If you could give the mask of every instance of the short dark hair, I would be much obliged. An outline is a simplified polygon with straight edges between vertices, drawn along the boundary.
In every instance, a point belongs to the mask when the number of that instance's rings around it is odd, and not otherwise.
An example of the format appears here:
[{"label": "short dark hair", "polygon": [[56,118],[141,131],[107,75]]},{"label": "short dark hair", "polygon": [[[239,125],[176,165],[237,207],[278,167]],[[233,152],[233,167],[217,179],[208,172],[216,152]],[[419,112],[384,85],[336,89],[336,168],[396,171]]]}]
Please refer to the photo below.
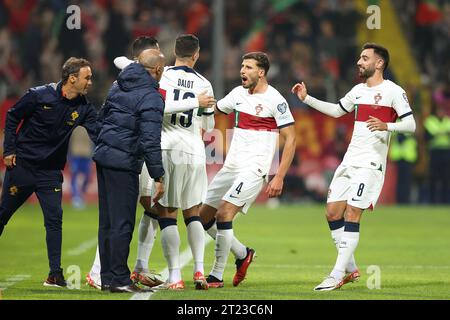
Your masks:
[{"label": "short dark hair", "polygon": [[133,41],[132,48],[132,56],[134,57],[138,57],[142,51],[146,50],[147,49],[158,49],[158,42],[156,38],[148,36],[141,36],[137,38]]},{"label": "short dark hair", "polygon": [[385,71],[389,64],[389,54],[388,50],[384,47],[378,44],[374,43],[365,43],[363,46],[363,50],[368,49],[373,49],[375,53],[381,57],[383,59],[384,63],[383,67],[383,71]]},{"label": "short dark hair", "polygon": [[270,67],[270,63],[267,54],[263,52],[251,52],[243,55],[242,58],[244,60],[248,59],[252,59],[257,61],[256,65],[260,68],[264,69],[266,77]]},{"label": "short dark hair", "polygon": [[199,40],[195,35],[189,34],[185,34],[181,35],[176,38],[175,49],[175,55],[179,58],[185,58],[194,55],[199,48]]},{"label": "short dark hair", "polygon": [[91,67],[91,65],[89,61],[83,58],[70,57],[69,59],[64,62],[62,69],[62,77],[61,75],[62,84],[66,84],[68,80],[69,76],[73,74],[78,76],[78,74],[81,68],[86,67]]}]

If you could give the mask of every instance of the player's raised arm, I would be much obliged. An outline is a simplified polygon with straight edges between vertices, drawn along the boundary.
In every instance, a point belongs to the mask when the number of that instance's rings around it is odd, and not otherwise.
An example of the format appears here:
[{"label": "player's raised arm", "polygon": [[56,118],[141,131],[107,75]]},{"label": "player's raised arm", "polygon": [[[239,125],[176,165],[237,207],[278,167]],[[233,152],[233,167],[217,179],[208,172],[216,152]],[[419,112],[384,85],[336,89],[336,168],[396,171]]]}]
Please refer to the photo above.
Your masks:
[{"label": "player's raised arm", "polygon": [[339,103],[335,104],[319,100],[307,94],[307,90],[306,86],[304,82],[301,83],[298,83],[293,86],[291,90],[292,93],[296,94],[299,99],[313,108],[323,113],[333,117],[337,118],[349,112]]},{"label": "player's raised arm", "polygon": [[124,56],[119,56],[121,57],[117,57],[114,59],[114,63],[117,68],[121,70],[128,66],[130,64],[134,62],[135,61],[131,60]]},{"label": "player's raised arm", "polygon": [[211,103],[208,107],[201,110],[202,122],[202,127],[205,131],[209,132],[213,130],[215,126],[215,120],[214,115],[215,109],[214,107],[216,103],[216,101],[213,96],[214,96],[213,90],[211,86],[209,86],[209,89],[201,93],[211,97],[212,98]]},{"label": "player's raised arm", "polygon": [[213,95],[207,92],[209,91],[205,90],[197,96],[199,107],[200,108],[206,108],[204,109],[210,108],[214,108],[214,107],[217,102]]},{"label": "player's raised arm", "polygon": [[198,95],[198,96],[181,100],[176,100],[178,101],[166,99],[165,102],[165,106],[164,113],[168,114],[173,113],[177,113],[191,110],[197,108],[205,108],[205,109],[214,107],[216,101],[214,97],[208,94],[206,90]]}]

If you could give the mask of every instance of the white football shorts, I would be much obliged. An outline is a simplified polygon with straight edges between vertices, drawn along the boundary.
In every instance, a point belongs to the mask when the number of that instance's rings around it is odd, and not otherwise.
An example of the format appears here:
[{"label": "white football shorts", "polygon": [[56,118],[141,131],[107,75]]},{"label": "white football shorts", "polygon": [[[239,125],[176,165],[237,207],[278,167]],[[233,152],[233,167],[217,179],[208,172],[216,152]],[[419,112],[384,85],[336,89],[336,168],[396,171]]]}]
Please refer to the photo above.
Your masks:
[{"label": "white football shorts", "polygon": [[329,188],[327,203],[341,201],[347,201],[347,204],[361,209],[374,208],[381,192],[384,181],[384,174],[381,170],[359,167],[340,165],[336,170]]},{"label": "white football shorts", "polygon": [[251,171],[241,172],[233,172],[220,170],[216,175],[209,185],[205,203],[210,206],[218,209],[221,201],[222,200],[229,202],[241,208],[242,213],[246,213],[259,194],[265,182],[265,177],[257,174]]},{"label": "white football shorts", "polygon": [[139,196],[152,196],[154,192],[154,181],[150,176],[147,169],[145,162],[144,162],[142,170],[140,175],[139,176],[139,189],[140,193]]},{"label": "white football shorts", "polygon": [[162,198],[158,201],[160,205],[166,207],[179,208],[183,210],[189,209],[196,205],[203,203],[206,195],[208,183],[205,160],[206,157],[187,153],[177,150],[162,150],[162,159],[165,172],[164,179],[165,192]]}]

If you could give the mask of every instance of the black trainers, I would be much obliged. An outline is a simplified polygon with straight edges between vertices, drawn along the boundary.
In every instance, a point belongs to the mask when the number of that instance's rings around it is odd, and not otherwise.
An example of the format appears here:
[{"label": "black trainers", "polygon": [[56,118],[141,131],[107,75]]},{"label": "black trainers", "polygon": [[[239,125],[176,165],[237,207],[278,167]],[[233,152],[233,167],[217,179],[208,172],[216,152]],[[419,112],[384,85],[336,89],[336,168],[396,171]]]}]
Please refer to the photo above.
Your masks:
[{"label": "black trainers", "polygon": [[61,268],[61,271],[56,273],[50,273],[47,279],[43,284],[44,286],[51,287],[66,287],[67,285],[66,281],[65,281]]},{"label": "black trainers", "polygon": [[220,280],[215,277],[211,275],[209,275],[206,279],[206,280],[208,284],[209,288],[222,288],[224,285],[223,280]]}]

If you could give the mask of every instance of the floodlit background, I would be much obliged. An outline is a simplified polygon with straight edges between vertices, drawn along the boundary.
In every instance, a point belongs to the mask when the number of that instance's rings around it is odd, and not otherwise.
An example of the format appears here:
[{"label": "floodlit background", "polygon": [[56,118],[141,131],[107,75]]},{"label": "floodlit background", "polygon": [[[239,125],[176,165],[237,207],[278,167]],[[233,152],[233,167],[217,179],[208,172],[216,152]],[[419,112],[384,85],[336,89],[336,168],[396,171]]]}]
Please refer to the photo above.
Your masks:
[{"label": "floodlit background", "polygon": [[[296,120],[297,152],[285,182],[283,195],[277,200],[269,202],[261,195],[255,212],[239,220],[249,235],[247,242],[259,238],[259,248],[287,255],[287,261],[261,261],[258,271],[262,283],[276,298],[297,299],[298,287],[283,295],[286,285],[278,291],[269,286],[288,274],[302,276],[307,290],[312,289],[331,266],[335,255],[323,216],[328,185],[347,148],[353,129],[354,113],[335,120],[301,103],[289,90],[297,81],[305,81],[310,95],[335,103],[358,82],[356,63],[364,42],[377,42],[388,48],[392,59],[384,76],[405,88],[418,125],[414,136],[393,135],[386,178],[379,204],[387,205],[374,213],[372,225],[380,229],[369,229],[367,235],[387,242],[379,244],[386,255],[380,254],[375,262],[388,264],[382,272],[396,271],[386,278],[393,292],[380,298],[418,298],[430,284],[435,287],[427,298],[448,298],[440,280],[447,273],[447,289],[450,262],[448,258],[450,205],[450,2],[445,0],[216,0],[111,0],[71,1],[1,0],[0,5],[0,128],[4,127],[6,112],[29,87],[59,81],[62,63],[71,56],[87,58],[92,64],[94,84],[88,96],[97,107],[101,106],[109,88],[119,72],[112,63],[115,57],[125,55],[131,58],[130,45],[137,36],[147,35],[156,37],[169,65],[174,62],[173,49],[176,36],[183,33],[193,33],[200,39],[201,53],[196,69],[212,82],[218,100],[240,83],[239,72],[242,54],[252,51],[263,51],[269,54],[271,64],[268,80],[288,101]],[[83,272],[87,272],[95,250],[97,190],[94,166],[90,161],[91,172],[86,183],[71,160],[75,157],[90,157],[92,146],[82,129],[74,133],[63,189],[65,203],[64,248],[75,247],[90,240],[80,264]],[[42,224],[40,214],[40,208],[30,199],[31,204],[11,219],[0,241],[0,283],[27,263],[27,250],[39,253],[30,276],[38,287],[46,272],[45,247]],[[22,289],[4,291],[3,297],[13,291],[12,298],[42,298],[39,292],[28,295],[26,278]],[[226,137],[225,131],[233,126],[234,116],[217,115],[216,126]],[[370,252],[378,250],[362,240],[360,251],[366,254],[362,259],[366,266],[372,263]],[[37,248],[20,247],[20,234],[38,237],[31,240]],[[207,166],[209,178],[213,177],[222,164],[215,163]],[[435,116],[441,124],[437,131],[424,124]],[[291,243],[296,238],[309,233],[317,240]],[[252,289],[242,297],[264,299],[256,293],[260,289]],[[76,263],[81,258],[63,254],[63,261]],[[282,211],[273,227],[263,232],[273,221],[273,212]],[[226,142],[215,150],[216,155],[226,155]],[[304,266],[296,269],[273,267],[290,263]],[[159,247],[157,266],[163,268],[164,262]],[[414,270],[403,280],[401,270]],[[207,257],[211,263],[213,249],[210,244]],[[410,294],[397,296],[405,286]],[[353,297],[364,299],[375,296],[361,294]],[[268,246],[265,239],[280,239]],[[322,265],[317,274],[310,274],[318,265]],[[311,249],[310,256],[302,250],[306,246]],[[85,182],[87,194],[79,192]],[[5,169],[0,163],[0,181]],[[3,148],[3,130],[0,130],[0,141]],[[413,206],[400,207],[393,204],[409,204]],[[319,251],[325,255],[315,260]],[[432,241],[425,248],[424,240]],[[293,281],[285,278],[288,287]],[[410,217],[416,207],[417,214]]]},{"label": "floodlit background", "polygon": [[[427,132],[424,126],[427,117],[440,111],[447,119],[450,115],[450,4],[443,0],[352,1],[345,0],[298,1],[292,0],[212,1],[200,0],[149,1],[125,0],[66,1],[3,0],[0,4],[0,89],[1,127],[8,108],[30,87],[59,80],[62,63],[70,56],[84,57],[93,63],[94,85],[89,94],[90,100],[100,107],[109,87],[119,72],[112,63],[115,57],[123,55],[130,57],[130,46],[135,37],[149,35],[157,38],[169,64],[173,62],[173,47],[176,36],[183,33],[193,33],[200,38],[201,54],[196,69],[212,82],[217,100],[221,98],[234,87],[240,84],[239,71],[242,54],[251,51],[264,51],[270,55],[271,67],[269,74],[270,83],[284,95],[296,117],[297,153],[289,174],[281,201],[291,202],[314,201],[323,202],[333,173],[345,153],[352,131],[354,114],[336,120],[321,114],[305,105],[289,92],[296,81],[306,81],[310,95],[335,103],[358,82],[355,64],[363,43],[371,41],[381,43],[390,50],[391,62],[385,77],[393,80],[406,90],[418,124],[414,137],[394,136],[391,142],[390,164],[380,203],[450,203],[450,128],[438,134]],[[217,128],[221,130],[232,127],[232,117],[216,116]],[[95,201],[95,179],[90,177],[87,200]],[[65,194],[70,195],[70,175],[67,169]],[[219,164],[208,168],[211,177],[220,168]],[[88,143],[79,134],[76,145]],[[77,154],[89,154],[89,150],[71,150]],[[431,142],[438,137],[442,142],[437,146]],[[72,9],[71,5],[77,5],[79,10]]]}]

